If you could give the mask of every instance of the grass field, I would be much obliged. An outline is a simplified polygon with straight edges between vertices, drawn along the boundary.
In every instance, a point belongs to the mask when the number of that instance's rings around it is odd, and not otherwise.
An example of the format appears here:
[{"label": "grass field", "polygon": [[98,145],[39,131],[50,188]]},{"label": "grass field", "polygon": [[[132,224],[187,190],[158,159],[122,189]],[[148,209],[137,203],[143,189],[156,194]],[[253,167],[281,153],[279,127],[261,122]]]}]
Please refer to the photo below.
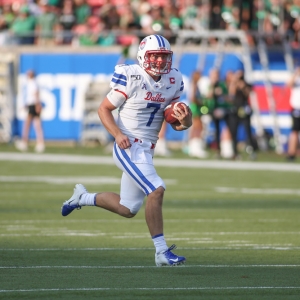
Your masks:
[{"label": "grass field", "polygon": [[[174,252],[187,258],[186,266],[157,268],[154,262],[154,248],[144,220],[144,208],[134,219],[125,219],[96,207],[85,207],[64,218],[60,213],[62,202],[71,196],[74,184],[81,181],[92,192],[110,191],[119,192],[120,171],[114,165],[58,163],[0,160],[0,299],[205,299],[300,299],[300,201],[299,172],[283,171],[269,171],[198,168],[177,168],[161,166],[156,169],[167,184],[164,205],[165,235],[169,246],[174,243],[179,247]],[[46,152],[97,155],[98,149],[49,148]],[[1,146],[0,152],[15,151],[8,146]],[[267,160],[282,163],[283,159],[270,156]]]}]

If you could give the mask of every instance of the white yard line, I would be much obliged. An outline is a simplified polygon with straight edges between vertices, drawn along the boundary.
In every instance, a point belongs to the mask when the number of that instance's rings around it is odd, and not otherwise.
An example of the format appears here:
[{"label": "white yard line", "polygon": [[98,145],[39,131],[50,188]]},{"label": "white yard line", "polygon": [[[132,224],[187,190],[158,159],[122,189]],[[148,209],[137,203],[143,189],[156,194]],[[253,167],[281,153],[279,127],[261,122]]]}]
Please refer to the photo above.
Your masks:
[{"label": "white yard line", "polygon": [[[0,220],[0,226],[18,226],[19,223],[22,226],[29,226],[26,224],[54,223],[111,223],[128,223],[128,220],[124,219],[82,219],[78,220],[72,219],[65,220],[64,218],[59,220]],[[180,222],[190,222],[195,223],[193,222],[202,223],[224,223],[239,222],[243,223],[260,222],[273,223],[290,222],[294,222],[294,220],[284,218],[282,219],[242,219],[238,220],[230,219],[197,219],[191,218],[189,219],[181,219]],[[136,219],[130,221],[133,223],[145,223],[145,219]],[[169,222],[178,223],[178,219],[174,219],[164,218]],[[188,233],[191,234],[190,230]]]},{"label": "white yard line", "polygon": [[[124,219],[82,219],[78,220],[72,219],[62,219],[58,220],[0,220],[0,227],[9,226],[12,228],[14,227],[16,228],[29,226],[29,224],[52,223],[56,223],[54,224],[61,223],[101,223],[128,223],[128,220]],[[262,222],[269,223],[296,222],[293,220],[284,218],[280,219],[241,219],[237,220],[231,219],[197,219],[191,218],[189,219],[181,219],[180,222],[195,223],[230,223],[232,222],[245,223]],[[131,223],[145,223],[145,219],[136,219],[131,221]],[[164,218],[169,223],[178,223],[178,219],[174,219]],[[184,232],[184,234],[198,234],[199,232],[194,233],[190,231],[188,232]]]},{"label": "white yard line", "polygon": [[[34,230],[38,230],[41,232],[33,233],[4,233],[0,234],[1,237],[14,237],[18,236],[22,237],[45,236],[68,236],[72,235],[81,236],[92,236],[94,237],[108,235],[112,236],[116,233],[110,233],[94,231],[85,231],[62,229],[63,230],[53,229],[37,229],[31,228],[27,229],[25,228],[21,230],[26,230],[30,231]],[[231,235],[229,236],[238,235],[244,235],[249,236],[256,235],[254,236],[261,235],[259,236],[265,235],[269,236],[270,235],[300,235],[300,232],[288,232],[283,231],[279,232],[199,232],[198,235],[201,236],[224,236]],[[138,235],[141,239],[141,234],[136,233],[132,235],[116,235],[112,237],[128,238],[128,237],[132,238]],[[148,238],[147,234],[142,234],[142,238]],[[180,231],[175,234],[180,234]]]},{"label": "white yard line", "polygon": [[[157,268],[157,266],[0,266],[0,269],[140,269]],[[287,264],[279,265],[274,264],[270,265],[252,264],[254,265],[248,264],[250,265],[190,265],[186,264],[182,266],[179,267],[190,268],[284,268],[289,267],[296,268],[300,267],[300,265],[296,264],[290,265]]]},{"label": "white yard line", "polygon": [[120,184],[120,178],[114,177],[107,177],[103,176],[99,177],[70,177],[48,176],[0,176],[0,182],[40,182],[54,184],[64,184],[69,183],[80,182],[84,184],[88,183],[91,184]]},{"label": "white yard line", "polygon": [[[277,246],[273,246],[261,244],[262,245],[255,245],[250,247],[246,246],[214,247],[178,247],[179,250],[197,251],[210,250],[248,250],[255,251],[266,250],[287,251],[300,250],[300,246],[283,246],[285,245]],[[8,252],[15,251],[26,252],[31,251],[29,252],[52,251],[115,251],[153,251],[153,248],[40,248],[32,249],[34,248],[28,249],[19,248],[21,249],[15,248],[0,248],[0,251],[10,251]]]},{"label": "white yard line", "polygon": [[161,288],[146,287],[134,288],[70,288],[38,289],[27,289],[5,290],[0,290],[0,293],[26,292],[45,292],[68,291],[142,291],[146,290],[153,291],[158,290],[162,291],[167,290],[204,290],[260,290],[271,289],[269,290],[277,289],[275,290],[282,289],[300,289],[300,287],[294,286],[287,286],[283,287],[273,286],[256,286],[258,287],[252,286],[254,287],[185,287],[179,288],[181,287]]},{"label": "white yard line", "polygon": [[[260,162],[223,161],[208,160],[184,159],[168,159],[158,158],[154,157],[154,162],[156,166],[172,167],[216,169],[250,170],[275,171],[281,171],[300,172],[300,164],[282,163]],[[111,156],[89,156],[77,155],[55,154],[16,153],[0,152],[0,160],[7,161],[21,161],[42,162],[55,163],[78,164],[86,164],[115,165]]]},{"label": "white yard line", "polygon": [[[68,183],[72,184],[75,182],[79,182],[83,184],[93,184],[98,185],[104,184],[120,185],[120,178],[118,177],[97,176],[91,177],[72,177],[68,176],[64,177],[60,176],[0,176],[0,182],[36,182],[52,184],[64,184]],[[274,188],[276,189],[266,188],[265,189],[259,188],[244,188],[222,187],[215,187],[214,190],[219,193],[250,194],[256,194],[263,195],[261,194],[270,195],[300,195],[300,189],[282,189]],[[177,184],[177,179],[164,179],[165,183],[169,185],[173,185]]]},{"label": "white yard line", "polygon": [[273,188],[275,189],[267,188],[264,189],[260,188],[241,188],[221,187],[215,187],[215,191],[221,193],[231,193],[238,194],[236,193],[243,194],[256,194],[263,195],[261,194],[270,195],[300,195],[300,190],[298,189],[283,189]]},{"label": "white yard line", "polygon": [[[72,184],[75,182],[79,182],[85,184],[112,184],[119,185],[122,178],[118,177],[108,177],[104,176],[86,177],[70,177],[48,176],[0,176],[0,182],[38,182],[54,184],[64,184],[68,183]],[[164,179],[165,183],[171,185],[175,185],[178,181],[174,179]]]}]

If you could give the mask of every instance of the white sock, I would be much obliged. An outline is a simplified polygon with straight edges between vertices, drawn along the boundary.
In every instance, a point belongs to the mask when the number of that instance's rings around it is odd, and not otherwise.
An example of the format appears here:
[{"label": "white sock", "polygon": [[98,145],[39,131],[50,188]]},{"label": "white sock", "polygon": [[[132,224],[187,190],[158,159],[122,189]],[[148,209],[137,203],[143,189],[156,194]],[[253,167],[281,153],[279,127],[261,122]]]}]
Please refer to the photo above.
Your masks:
[{"label": "white sock", "polygon": [[79,201],[79,205],[82,206],[95,206],[96,197],[97,193],[86,193],[82,194]]},{"label": "white sock", "polygon": [[156,253],[159,253],[164,251],[168,249],[165,239],[163,234],[159,234],[152,237],[152,238],[154,245],[156,249]]}]

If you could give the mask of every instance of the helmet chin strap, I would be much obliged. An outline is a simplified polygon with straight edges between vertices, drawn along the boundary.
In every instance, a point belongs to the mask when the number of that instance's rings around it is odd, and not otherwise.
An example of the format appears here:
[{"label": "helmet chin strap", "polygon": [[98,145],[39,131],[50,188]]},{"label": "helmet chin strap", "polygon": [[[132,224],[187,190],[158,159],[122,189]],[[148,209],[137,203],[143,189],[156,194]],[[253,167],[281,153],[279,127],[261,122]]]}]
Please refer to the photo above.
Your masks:
[{"label": "helmet chin strap", "polygon": [[165,71],[167,67],[167,63],[163,68],[161,68],[159,63],[157,68],[157,66],[153,67],[151,67],[151,63],[150,62],[148,69],[151,72],[148,72],[156,76],[160,76],[167,73]]},{"label": "helmet chin strap", "polygon": [[163,70],[156,68],[152,68],[148,70],[152,73],[150,74],[152,74],[156,76],[160,76],[166,73],[162,72]]},{"label": "helmet chin strap", "polygon": [[151,69],[147,69],[146,72],[150,75],[156,76],[160,76],[161,74],[158,73]]}]

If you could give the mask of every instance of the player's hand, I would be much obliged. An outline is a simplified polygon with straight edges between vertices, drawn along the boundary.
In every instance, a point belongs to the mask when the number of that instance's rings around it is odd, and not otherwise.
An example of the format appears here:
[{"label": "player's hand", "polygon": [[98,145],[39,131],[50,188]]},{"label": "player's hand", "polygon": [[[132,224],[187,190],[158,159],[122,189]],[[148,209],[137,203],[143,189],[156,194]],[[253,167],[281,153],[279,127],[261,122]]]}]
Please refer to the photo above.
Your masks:
[{"label": "player's hand", "polygon": [[184,105],[184,109],[178,106],[176,108],[174,107],[175,116],[174,114],[173,116],[177,118],[181,124],[187,127],[190,127],[192,124],[192,113],[189,107],[190,106]]},{"label": "player's hand", "polygon": [[120,147],[118,148],[125,149],[130,148],[131,145],[128,137],[125,135],[121,133],[119,134],[115,137],[115,140],[117,144]]}]

